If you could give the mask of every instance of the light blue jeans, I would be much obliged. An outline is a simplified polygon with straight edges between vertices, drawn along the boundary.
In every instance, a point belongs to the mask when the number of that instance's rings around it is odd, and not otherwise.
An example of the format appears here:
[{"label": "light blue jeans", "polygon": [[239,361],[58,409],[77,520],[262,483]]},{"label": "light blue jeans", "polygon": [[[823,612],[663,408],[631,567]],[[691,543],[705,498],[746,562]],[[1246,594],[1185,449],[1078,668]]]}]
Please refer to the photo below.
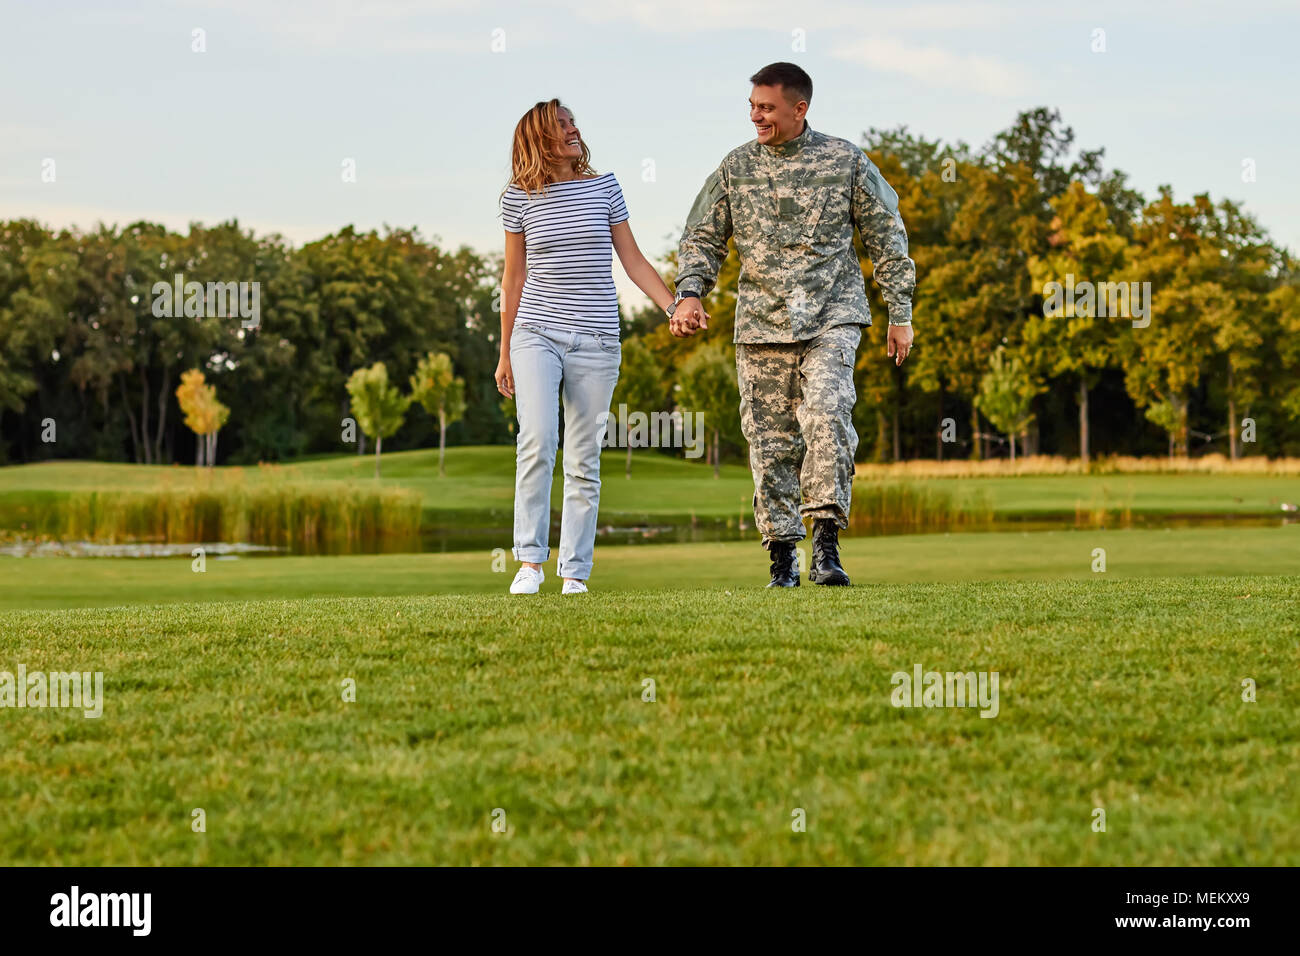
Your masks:
[{"label": "light blue jeans", "polygon": [[557,574],[562,578],[589,579],[592,568],[600,489],[600,457],[612,396],[618,378],[622,346],[615,336],[561,331],[530,322],[516,323],[512,331],[510,350],[518,424],[513,556],[516,560],[541,564],[549,559],[550,496],[559,434],[559,401],[562,394],[564,406],[564,489]]}]

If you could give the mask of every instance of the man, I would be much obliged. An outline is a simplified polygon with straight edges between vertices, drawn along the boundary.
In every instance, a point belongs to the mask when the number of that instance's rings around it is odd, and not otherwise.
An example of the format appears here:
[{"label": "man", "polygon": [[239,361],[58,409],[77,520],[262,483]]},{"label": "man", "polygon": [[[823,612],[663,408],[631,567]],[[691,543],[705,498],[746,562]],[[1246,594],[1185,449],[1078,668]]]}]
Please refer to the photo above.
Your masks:
[{"label": "man", "polygon": [[862,326],[871,324],[861,269],[853,245],[853,227],[859,230],[889,311],[887,355],[901,365],[912,345],[911,303],[916,277],[895,192],[863,151],[848,141],[811,130],[805,119],[812,93],[812,80],[798,65],[775,62],[751,77],[750,117],[758,138],[730,152],[708,179],[692,206],[679,246],[676,300],[670,314],[670,331],[681,338],[708,327],[700,300],[712,290],[733,234],[741,263],[734,335],[743,433],[750,447],[756,523],[771,559],[771,587],[799,586],[795,544],[805,536],[803,517],[813,519],[813,551],[809,579],[820,585],[849,585],[838,556],[838,530],[847,527],[857,438],[851,416],[856,397],[853,373]]}]

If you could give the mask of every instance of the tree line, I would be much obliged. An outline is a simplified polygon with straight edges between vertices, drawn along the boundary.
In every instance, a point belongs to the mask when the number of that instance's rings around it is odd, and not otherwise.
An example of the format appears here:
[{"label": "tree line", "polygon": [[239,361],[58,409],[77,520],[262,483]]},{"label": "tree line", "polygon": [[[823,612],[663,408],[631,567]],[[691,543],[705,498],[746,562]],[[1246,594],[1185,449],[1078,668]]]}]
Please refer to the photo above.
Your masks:
[{"label": "tree line", "polygon": [[[980,149],[923,138],[903,128],[864,132],[863,147],[898,192],[918,278],[914,301],[916,343],[901,369],[884,359],[886,309],[873,282],[867,286],[876,328],[864,334],[856,369],[859,460],[1008,456],[1016,445],[1030,454],[1187,455],[1209,450],[1229,455],[1300,455],[1300,275],[1296,260],[1232,199],[1214,201],[1205,193],[1180,202],[1167,185],[1148,199],[1129,186],[1125,173],[1105,168],[1103,150],[1076,150],[1073,133],[1055,110],[1027,110]],[[733,249],[705,306],[713,317],[709,337],[731,337],[739,266]],[[638,314],[635,332],[664,370],[682,365],[682,352],[652,310]],[[859,242],[857,251],[865,275],[871,276],[870,258]],[[640,363],[653,378],[655,364]],[[743,448],[733,430],[732,448]]]},{"label": "tree line", "polygon": [[[54,232],[28,219],[0,223],[0,455],[7,463],[54,457],[163,463],[203,460],[205,438],[184,422],[194,414],[181,406],[183,375],[195,369],[226,409],[219,458],[222,463],[277,461],[305,455],[367,450],[367,431],[347,426],[358,419],[347,384],[355,373],[381,362],[396,381],[411,381],[430,352],[448,355],[466,384],[464,415],[448,427],[450,444],[508,442],[509,432],[490,374],[496,363],[493,262],[464,247],[450,252],[406,229],[360,232],[350,228],[295,249],[278,235],[258,237],[234,220],[211,228],[193,223],[185,236],[151,223]],[[255,328],[212,303],[211,286],[246,281],[259,283],[262,317]],[[438,443],[439,417],[416,402],[387,448],[395,450]],[[154,285],[178,283],[200,296],[201,308],[156,315]]]},{"label": "tree line", "polygon": [[[884,359],[885,307],[873,282],[867,284],[877,328],[865,333],[856,368],[860,460],[1034,454],[1300,454],[1300,282],[1295,259],[1234,201],[1201,194],[1180,202],[1166,186],[1149,199],[1130,187],[1123,172],[1105,168],[1103,150],[1079,150],[1055,110],[1028,110],[981,148],[918,137],[905,128],[865,131],[862,145],[898,192],[918,276],[915,304],[916,346],[901,369]],[[259,237],[232,221],[179,234],[153,223],[53,231],[30,219],[0,222],[0,463],[60,457],[134,461],[251,463],[367,449],[368,421],[401,419],[382,436],[384,449],[512,442],[512,407],[496,393],[500,254],[447,249],[409,229],[358,232],[351,227],[296,249],[277,234]],[[739,262],[733,253],[705,304],[714,319],[703,338],[675,340],[658,309],[624,310],[624,368],[614,404],[641,411],[704,411],[710,462],[741,453],[732,336]],[[452,367],[438,375],[464,382],[459,419],[416,397],[430,354],[446,355]],[[213,285],[257,282],[261,317],[255,326],[214,300]],[[157,284],[184,289],[190,308],[158,309]],[[187,424],[222,413],[220,447]],[[216,401],[182,380],[195,369]],[[411,400],[403,400],[386,381],[412,383]],[[869,256],[858,244],[864,275],[871,275]],[[674,253],[667,252],[665,276],[674,275]]]}]

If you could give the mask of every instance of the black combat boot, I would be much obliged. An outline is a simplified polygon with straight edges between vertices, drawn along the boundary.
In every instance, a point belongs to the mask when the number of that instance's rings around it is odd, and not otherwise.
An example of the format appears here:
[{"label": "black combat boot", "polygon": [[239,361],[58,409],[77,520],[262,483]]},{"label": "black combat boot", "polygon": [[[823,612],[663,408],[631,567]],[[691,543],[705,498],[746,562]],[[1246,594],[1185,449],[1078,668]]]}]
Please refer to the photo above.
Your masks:
[{"label": "black combat boot", "polygon": [[821,585],[836,586],[850,586],[850,580],[840,563],[838,552],[838,525],[834,519],[819,518],[814,520],[812,552],[812,565],[809,576],[811,582]]},{"label": "black combat boot", "polygon": [[771,541],[768,546],[771,557],[771,580],[767,587],[800,587],[800,580],[795,543]]}]

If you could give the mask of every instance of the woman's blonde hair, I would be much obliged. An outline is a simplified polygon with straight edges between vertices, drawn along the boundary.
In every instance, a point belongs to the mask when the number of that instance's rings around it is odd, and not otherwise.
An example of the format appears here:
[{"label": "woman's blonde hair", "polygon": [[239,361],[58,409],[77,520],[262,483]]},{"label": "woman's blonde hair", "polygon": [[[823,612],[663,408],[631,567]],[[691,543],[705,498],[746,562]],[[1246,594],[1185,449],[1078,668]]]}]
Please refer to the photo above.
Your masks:
[{"label": "woman's blonde hair", "polygon": [[511,157],[511,177],[509,185],[514,184],[530,195],[535,192],[544,194],[553,166],[571,160],[578,176],[593,175],[594,171],[589,163],[589,151],[585,141],[581,142],[581,156],[573,161],[560,154],[560,125],[559,110],[566,107],[556,98],[536,103],[519,121],[514,132]]}]

